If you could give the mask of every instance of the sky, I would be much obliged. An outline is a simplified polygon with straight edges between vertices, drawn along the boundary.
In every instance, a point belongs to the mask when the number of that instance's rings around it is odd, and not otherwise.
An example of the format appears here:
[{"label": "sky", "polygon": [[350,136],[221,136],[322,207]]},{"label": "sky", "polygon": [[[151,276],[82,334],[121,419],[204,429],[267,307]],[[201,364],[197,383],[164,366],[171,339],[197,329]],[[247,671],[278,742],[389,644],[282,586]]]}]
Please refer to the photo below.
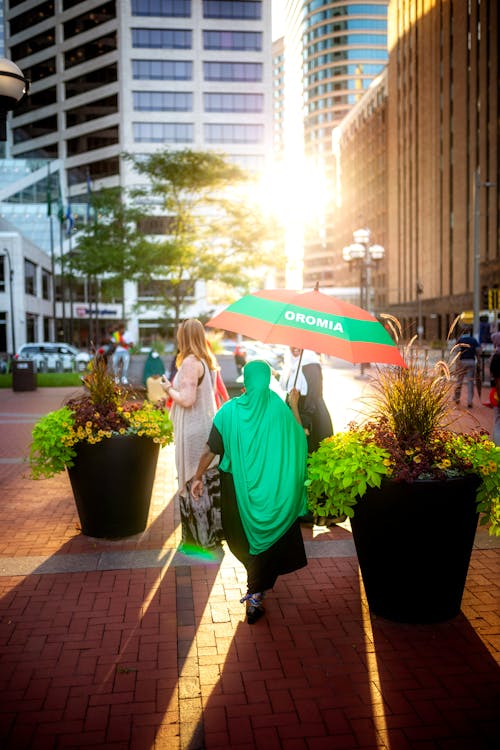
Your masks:
[{"label": "sky", "polygon": [[278,38],[283,35],[284,31],[284,0],[271,0],[272,4],[272,39],[274,40]]}]

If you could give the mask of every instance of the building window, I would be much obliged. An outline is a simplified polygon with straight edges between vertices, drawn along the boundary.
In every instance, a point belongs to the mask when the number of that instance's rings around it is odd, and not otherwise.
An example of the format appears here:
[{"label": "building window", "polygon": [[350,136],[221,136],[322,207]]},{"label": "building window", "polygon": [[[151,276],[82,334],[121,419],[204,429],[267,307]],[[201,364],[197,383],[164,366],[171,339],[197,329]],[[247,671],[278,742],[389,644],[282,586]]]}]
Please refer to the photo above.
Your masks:
[{"label": "building window", "polygon": [[77,17],[71,19],[63,24],[64,34],[64,40],[68,39],[89,30],[94,30],[98,26],[115,18],[116,14],[115,1],[102,4],[97,8],[93,8]]},{"label": "building window", "polygon": [[137,48],[164,49],[191,49],[192,43],[192,34],[191,30],[181,29],[158,29],[134,28],[132,31],[132,47]]},{"label": "building window", "polygon": [[[26,11],[18,15],[9,22],[10,30],[10,37],[54,16],[54,4],[53,0],[47,0],[49,1],[37,5],[36,8],[30,8]],[[13,7],[12,1],[9,8]]]},{"label": "building window", "polygon": [[116,82],[118,78],[117,63],[105,67],[101,67],[84,75],[70,79],[65,84],[65,98],[67,99],[89,91],[93,91],[97,88],[107,84]]},{"label": "building window", "polygon": [[137,16],[179,17],[191,17],[191,0],[132,0],[132,15]]},{"label": "building window", "polygon": [[41,279],[42,283],[42,298],[46,300],[50,300],[52,295],[51,294],[51,276],[50,272],[45,269],[42,269],[42,275]]},{"label": "building window", "polygon": [[150,91],[133,91],[133,102],[134,110],[139,111],[177,111],[190,112],[193,108],[193,94],[189,92],[172,92]]},{"label": "building window", "polygon": [[6,290],[6,271],[7,257],[4,253],[1,258],[0,263],[0,293],[4,293]]},{"label": "building window", "polygon": [[43,340],[46,341],[50,341],[51,337],[51,335],[50,318],[45,316],[43,318]]},{"label": "building window", "polygon": [[203,5],[203,14],[204,18],[221,18],[251,20],[260,20],[262,16],[262,3],[259,1],[235,0],[204,0]]},{"label": "building window", "polygon": [[33,139],[52,134],[57,132],[57,116],[55,115],[35,121],[28,122],[21,127],[15,128],[13,130],[14,143],[17,144],[24,141],[28,138]]},{"label": "building window", "polygon": [[133,124],[134,142],[157,143],[189,143],[193,142],[194,136],[194,131],[193,124],[189,123],[153,123],[135,122]]},{"label": "building window", "polygon": [[209,123],[204,126],[205,143],[229,143],[233,144],[242,143],[262,143],[264,135],[264,127],[260,124],[221,124]]},{"label": "building window", "polygon": [[192,80],[192,67],[193,65],[191,61],[140,60],[132,60],[133,79],[138,80]]},{"label": "building window", "polygon": [[26,343],[32,343],[36,341],[38,337],[37,334],[37,316],[31,313],[26,313]]},{"label": "building window", "polygon": [[111,126],[107,128],[82,135],[76,138],[67,140],[67,156],[74,156],[86,152],[115,145],[119,143],[119,131],[118,126]]},{"label": "building window", "polygon": [[263,112],[264,102],[264,95],[256,93],[219,93],[212,92],[204,94],[204,112],[254,112],[258,113]]},{"label": "building window", "polygon": [[9,57],[14,60],[17,60],[34,54],[50,47],[54,45],[55,41],[55,28],[51,28],[35,36],[30,37],[25,41],[19,43],[11,47]]},{"label": "building window", "polygon": [[262,33],[250,31],[223,31],[203,31],[203,45],[205,50],[262,51]]},{"label": "building window", "polygon": [[20,104],[16,106],[15,113],[17,117],[25,113],[57,102],[57,95],[56,86],[48,88],[42,90],[37,93],[31,94],[29,96],[22,100]]},{"label": "building window", "polygon": [[117,49],[117,39],[116,32],[111,32],[107,35],[103,36],[98,39],[91,41],[86,44],[75,47],[68,51],[64,54],[65,68],[67,69],[88,61],[92,61],[101,56]]},{"label": "building window", "polygon": [[86,104],[66,112],[66,126],[70,127],[85,123],[92,120],[117,113],[118,109],[118,99],[117,94],[103,99],[92,100]]},{"label": "building window", "polygon": [[36,265],[32,262],[25,259],[24,267],[25,293],[31,295],[36,296]]},{"label": "building window", "polygon": [[[92,180],[119,175],[119,161],[118,157],[113,157],[106,159],[101,159],[97,162],[93,162],[90,166],[90,172]],[[72,168],[67,170],[68,185],[72,186],[81,183],[86,185],[87,169],[87,165]]]},{"label": "building window", "polygon": [[228,62],[204,62],[203,66],[204,72],[204,79],[207,81],[234,81],[257,82],[262,81],[263,69],[262,63]]}]

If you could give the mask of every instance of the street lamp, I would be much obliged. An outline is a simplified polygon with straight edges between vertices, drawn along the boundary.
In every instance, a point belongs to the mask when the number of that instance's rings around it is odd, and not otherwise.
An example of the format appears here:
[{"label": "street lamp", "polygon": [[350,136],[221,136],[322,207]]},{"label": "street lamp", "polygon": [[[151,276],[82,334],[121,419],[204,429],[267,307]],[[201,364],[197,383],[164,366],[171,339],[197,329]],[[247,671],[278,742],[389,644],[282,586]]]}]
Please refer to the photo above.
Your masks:
[{"label": "street lamp", "polygon": [[7,141],[6,124],[7,112],[15,107],[28,92],[29,88],[29,80],[24,77],[22,72],[16,64],[3,57],[0,61],[0,141]]},{"label": "street lamp", "polygon": [[14,296],[13,287],[14,271],[12,267],[11,261],[10,254],[7,248],[3,248],[3,251],[8,261],[9,270],[10,290],[10,305],[11,311],[10,315],[12,346],[12,356],[14,356],[16,352],[15,335],[14,312]]},{"label": "street lamp", "polygon": [[494,187],[496,183],[488,181],[481,183],[479,167],[475,171],[474,190],[474,257],[473,300],[473,332],[479,341],[480,322],[479,320],[480,314],[480,220],[480,191],[481,187],[489,188]]},{"label": "street lamp", "polygon": [[[360,307],[364,308],[373,313],[372,306],[371,281],[371,270],[377,263],[384,258],[385,252],[385,248],[377,244],[371,244],[371,231],[366,228],[353,231],[354,243],[343,248],[342,252],[343,258],[346,262],[358,264],[360,269]],[[361,375],[364,375],[364,363],[360,364]]]},{"label": "street lamp", "polygon": [[360,269],[360,306],[365,308],[372,312],[371,277],[371,270],[385,255],[385,248],[377,244],[371,244],[371,231],[366,228],[354,231],[353,234],[354,243],[343,248],[342,252],[343,258],[346,262],[358,264]]}]

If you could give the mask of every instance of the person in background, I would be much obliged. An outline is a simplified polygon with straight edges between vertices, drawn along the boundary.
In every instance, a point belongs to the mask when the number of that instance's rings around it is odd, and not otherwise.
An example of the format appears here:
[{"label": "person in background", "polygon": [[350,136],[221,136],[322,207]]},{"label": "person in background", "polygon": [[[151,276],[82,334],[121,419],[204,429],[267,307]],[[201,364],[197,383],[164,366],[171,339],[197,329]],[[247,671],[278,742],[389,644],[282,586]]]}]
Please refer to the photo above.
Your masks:
[{"label": "person in background", "polygon": [[143,377],[143,383],[146,387],[148,399],[154,403],[160,402],[165,403],[165,395],[161,383],[161,377],[165,374],[165,369],[163,361],[158,352],[151,350],[149,353],[144,366]]},{"label": "person in background", "polygon": [[491,335],[491,341],[494,347],[494,350],[489,364],[490,370],[490,374],[493,386],[496,390],[496,406],[494,406],[494,419],[492,439],[496,446],[500,446],[500,331]]},{"label": "person in background", "polygon": [[120,324],[116,330],[112,334],[111,339],[115,346],[113,354],[113,369],[115,377],[115,381],[124,384],[128,384],[128,372],[130,361],[130,350],[133,345],[133,340],[131,335],[124,324]]},{"label": "person in background", "polygon": [[247,352],[243,344],[241,342],[236,344],[234,351],[234,360],[238,376],[241,375],[244,365],[245,367],[247,356]]},{"label": "person in background", "polygon": [[[301,421],[306,433],[309,453],[314,452],[318,448],[321,441],[333,434],[333,427],[331,417],[323,397],[323,376],[319,356],[311,350],[304,350],[300,358],[301,349],[290,347],[289,355],[279,380],[281,387],[287,394],[287,400],[292,389],[296,388],[300,394],[298,409]],[[301,519],[302,524],[310,526],[314,524],[332,526],[339,520],[332,517],[316,518],[308,511]]]},{"label": "person in background", "polygon": [[203,488],[202,475],[216,456],[220,456],[219,467],[221,482],[222,523],[224,534],[231,551],[245,567],[247,572],[247,593],[240,601],[246,605],[247,623],[253,624],[264,615],[263,599],[265,592],[273,587],[278,576],[295,571],[307,564],[299,520],[306,507],[305,487],[307,454],[307,442],[298,413],[298,390],[292,390],[290,394],[290,409],[270,387],[271,369],[267,362],[255,360],[245,365],[243,372],[245,391],[242,395],[225,403],[215,415],[207,444],[201,456],[191,484],[191,492],[195,498],[201,495]]},{"label": "person in background", "polygon": [[474,390],[476,369],[481,351],[480,345],[478,341],[472,334],[472,328],[467,326],[457,341],[456,346],[459,351],[456,361],[456,383],[454,395],[455,404],[459,405],[462,386],[465,379],[467,386],[467,408],[472,408],[473,404]]},{"label": "person in background", "polygon": [[309,453],[315,451],[323,439],[333,434],[333,427],[331,417],[323,397],[323,376],[319,357],[315,352],[308,350],[302,351],[302,359],[300,355],[300,349],[291,347],[288,361],[280,376],[280,386],[289,394],[294,387],[299,391],[300,395],[298,406],[301,422],[306,431]]}]

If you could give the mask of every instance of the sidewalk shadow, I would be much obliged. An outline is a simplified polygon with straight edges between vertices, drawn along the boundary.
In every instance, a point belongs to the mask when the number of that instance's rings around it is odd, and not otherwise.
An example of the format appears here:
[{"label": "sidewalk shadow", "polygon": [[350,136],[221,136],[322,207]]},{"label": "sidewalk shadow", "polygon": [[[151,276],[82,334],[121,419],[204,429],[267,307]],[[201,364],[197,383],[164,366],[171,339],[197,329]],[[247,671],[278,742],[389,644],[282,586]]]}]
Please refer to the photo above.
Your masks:
[{"label": "sidewalk shadow", "polygon": [[[203,700],[203,720],[181,746],[190,750],[230,750],[241,743],[247,748],[282,747],[295,741],[297,747],[369,747],[396,750],[426,747],[436,750],[496,750],[499,746],[498,715],[500,670],[477,633],[478,624],[469,622],[463,614],[448,623],[430,626],[402,625],[372,617],[367,608],[355,558],[310,560],[307,568],[280,580],[268,599],[266,616],[254,626],[246,625],[238,602],[231,610],[234,626],[224,659],[200,661],[200,678]],[[217,626],[202,616],[197,632],[217,636]]]},{"label": "sidewalk shadow", "polygon": [[500,668],[486,647],[478,633],[481,629],[482,619],[469,621],[462,611],[457,617],[450,621],[434,625],[403,625],[371,617],[375,654],[371,678],[379,691],[386,708],[378,731],[389,747],[401,747],[404,739],[412,747],[420,747],[422,743],[433,743],[433,747],[462,750],[495,750],[500,747]]},{"label": "sidewalk shadow", "polygon": [[[310,559],[306,568],[281,578],[266,599],[266,616],[252,627],[244,619],[244,610],[238,599],[227,594],[232,630],[224,656],[220,648],[218,662],[206,660],[200,663],[200,679],[204,705],[203,723],[182,746],[191,750],[228,750],[241,745],[250,748],[273,747],[377,747],[377,734],[372,722],[371,689],[366,670],[367,655],[372,649],[363,627],[362,604],[355,557]],[[217,636],[217,626],[203,617],[198,626],[198,632]]]},{"label": "sidewalk shadow", "polygon": [[[174,548],[158,551],[156,560],[146,568],[139,551],[136,567],[106,569],[88,570],[89,555],[78,555],[84,567],[81,572],[45,572],[48,563],[24,577],[0,578],[1,643],[0,650],[0,746],[6,750],[92,746],[124,748],[135,747],[147,750],[157,747],[177,748],[179,740],[178,683],[181,672],[189,672],[196,635],[193,591],[187,581],[202,575],[205,585],[196,588],[196,607],[205,607],[217,575],[219,560],[200,561],[183,556],[177,560]],[[150,526],[150,533],[155,537],[155,526],[163,524],[163,515],[171,511],[174,495]],[[71,539],[56,551],[49,561],[56,558],[59,565],[67,552],[75,548]],[[101,539],[100,552],[106,547]]]}]

